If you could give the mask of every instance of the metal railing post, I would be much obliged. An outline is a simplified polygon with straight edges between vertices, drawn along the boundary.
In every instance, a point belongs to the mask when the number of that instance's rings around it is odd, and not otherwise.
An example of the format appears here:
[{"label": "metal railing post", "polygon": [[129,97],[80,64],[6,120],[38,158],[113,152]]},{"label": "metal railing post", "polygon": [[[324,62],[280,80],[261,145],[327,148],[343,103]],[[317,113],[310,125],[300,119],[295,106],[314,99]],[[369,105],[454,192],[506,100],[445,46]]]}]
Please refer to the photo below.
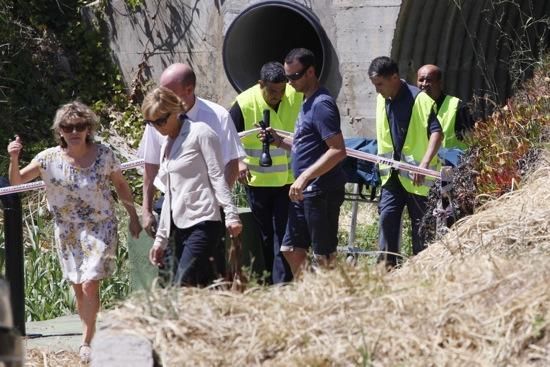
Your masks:
[{"label": "metal railing post", "polygon": [[[22,208],[21,201],[18,194],[1,195],[0,197],[4,214],[5,261],[5,274],[10,286],[10,299],[14,325],[21,335],[26,335],[25,326],[25,294],[24,271],[23,229]],[[9,186],[8,178],[0,177],[0,188]]]}]

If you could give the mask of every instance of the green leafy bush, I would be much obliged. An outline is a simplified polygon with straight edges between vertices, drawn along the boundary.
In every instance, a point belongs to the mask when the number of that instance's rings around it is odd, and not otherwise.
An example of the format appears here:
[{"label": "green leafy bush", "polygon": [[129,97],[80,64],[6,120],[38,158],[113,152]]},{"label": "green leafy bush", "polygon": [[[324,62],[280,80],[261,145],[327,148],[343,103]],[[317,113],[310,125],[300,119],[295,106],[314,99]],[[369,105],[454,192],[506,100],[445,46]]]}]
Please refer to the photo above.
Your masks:
[{"label": "green leafy bush", "polygon": [[533,78],[525,83],[515,96],[508,100],[507,105],[498,108],[486,121],[478,122],[469,139],[474,165],[473,169],[478,173],[476,183],[478,195],[498,196],[511,190],[520,184],[527,165],[534,162],[528,162],[530,154],[548,140],[548,130],[550,126],[550,55],[546,55],[538,65]]},{"label": "green leafy bush", "polygon": [[[86,2],[81,0],[46,1],[35,0],[1,0],[0,6],[0,94],[3,122],[0,131],[0,145],[5,147],[14,134],[19,134],[27,146],[22,157],[24,162],[28,162],[35,154],[54,143],[50,128],[56,108],[71,100],[78,99],[93,106],[99,99],[111,104],[119,103],[124,107],[120,100],[124,88],[119,75],[111,60],[109,50],[104,44],[100,31],[87,26],[81,22],[80,8]],[[3,147],[0,154],[0,172],[7,172],[8,157]]]}]

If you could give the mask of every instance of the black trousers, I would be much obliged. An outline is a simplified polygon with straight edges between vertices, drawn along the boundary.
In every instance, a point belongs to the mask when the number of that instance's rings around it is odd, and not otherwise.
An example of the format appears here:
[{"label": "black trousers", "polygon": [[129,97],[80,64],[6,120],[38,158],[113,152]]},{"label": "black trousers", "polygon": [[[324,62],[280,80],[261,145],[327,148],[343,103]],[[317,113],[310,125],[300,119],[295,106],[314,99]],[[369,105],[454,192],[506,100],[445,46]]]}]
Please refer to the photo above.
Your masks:
[{"label": "black trousers", "polygon": [[274,284],[292,281],[292,272],[280,249],[285,233],[288,218],[289,200],[288,196],[290,185],[286,185],[282,187],[258,187],[246,186],[246,191],[251,211],[259,228],[262,239],[262,250],[265,268],[269,273],[268,283]]},{"label": "black trousers", "polygon": [[176,275],[174,283],[177,285],[198,286],[205,286],[209,284],[217,277],[214,256],[215,249],[220,237],[222,226],[220,221],[203,221],[189,228],[181,229],[174,226],[174,240],[176,249],[181,249]]},{"label": "black trousers", "polygon": [[[159,270],[159,276],[165,284],[171,284],[175,279],[179,266],[178,264],[183,254],[183,243],[177,241],[173,241],[174,231],[175,227],[172,222],[172,227],[170,233],[171,239],[170,243],[165,252],[164,260],[165,266]],[[227,260],[225,242],[225,216],[223,210],[220,208],[221,220],[221,228],[218,232],[218,238],[214,246],[213,254],[210,255],[215,259],[212,264],[215,278],[224,278],[226,274],[226,264]],[[164,199],[164,194],[159,199],[155,201],[153,209],[158,215],[160,217],[162,206]]]},{"label": "black trousers", "polygon": [[[412,227],[412,244],[413,254],[417,254],[424,249],[424,244],[419,232],[420,224],[426,210],[427,197],[409,193],[403,187],[400,182],[396,172],[395,171],[382,188],[379,206],[380,221],[379,226],[379,247],[381,251],[399,254],[400,250],[400,242],[402,226],[401,225],[402,214],[405,206],[407,207]],[[393,254],[382,254],[379,258],[380,261],[384,261],[390,266],[395,266],[397,263],[398,256]]]}]

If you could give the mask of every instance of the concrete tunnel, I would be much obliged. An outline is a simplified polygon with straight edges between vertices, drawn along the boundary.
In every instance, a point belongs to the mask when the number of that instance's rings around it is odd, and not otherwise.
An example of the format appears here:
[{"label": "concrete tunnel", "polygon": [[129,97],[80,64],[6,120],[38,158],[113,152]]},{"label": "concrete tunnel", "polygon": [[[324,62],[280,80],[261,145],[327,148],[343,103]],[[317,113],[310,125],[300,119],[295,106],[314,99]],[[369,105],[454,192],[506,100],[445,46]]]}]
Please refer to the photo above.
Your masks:
[{"label": "concrete tunnel", "polygon": [[[107,3],[104,13],[104,25],[115,62],[119,65],[128,87],[139,77],[154,84],[166,66],[174,62],[188,62],[197,74],[197,94],[229,108],[237,93],[257,82],[261,65],[267,61],[282,60],[287,52],[294,47],[312,48],[318,59],[318,72],[321,80],[337,99],[342,119],[342,127],[345,137],[374,136],[375,105],[376,93],[367,75],[368,66],[373,58],[383,55],[390,55],[398,62],[402,77],[413,83],[417,68],[426,63],[438,64],[443,70],[447,92],[469,102],[474,95],[486,95],[500,104],[511,94],[516,75],[529,76],[530,66],[522,62],[522,56],[537,57],[542,49],[550,49],[550,1],[546,0],[337,0],[217,0],[210,2],[191,0],[145,0],[137,11],[130,10],[125,0],[112,0]],[[511,68],[524,68],[526,73],[510,72]]]},{"label": "concrete tunnel", "polygon": [[[428,63],[436,64],[444,70],[446,91],[467,101],[474,95],[487,95],[501,101],[510,95],[512,84],[509,67],[513,53],[517,51],[511,39],[506,39],[498,28],[511,33],[515,30],[521,30],[530,17],[539,19],[550,15],[550,1],[545,0],[535,1],[518,0],[516,6],[512,3],[496,6],[491,0],[463,1],[460,10],[453,1],[431,0],[410,0],[402,2],[392,43],[391,56],[398,62],[402,76],[411,82],[415,81],[416,71],[421,65]],[[282,57],[294,47],[310,48],[318,57],[318,73],[322,83],[326,83],[330,75],[338,71],[339,66],[334,59],[334,51],[320,20],[308,7],[293,1],[275,0],[256,3],[243,10],[233,21],[226,32],[223,45],[223,64],[228,80],[238,93],[257,83],[259,71],[264,62],[275,60],[282,61]],[[537,55],[540,48],[550,46],[548,32],[543,23],[524,32],[525,40],[533,45],[532,54]]]}]

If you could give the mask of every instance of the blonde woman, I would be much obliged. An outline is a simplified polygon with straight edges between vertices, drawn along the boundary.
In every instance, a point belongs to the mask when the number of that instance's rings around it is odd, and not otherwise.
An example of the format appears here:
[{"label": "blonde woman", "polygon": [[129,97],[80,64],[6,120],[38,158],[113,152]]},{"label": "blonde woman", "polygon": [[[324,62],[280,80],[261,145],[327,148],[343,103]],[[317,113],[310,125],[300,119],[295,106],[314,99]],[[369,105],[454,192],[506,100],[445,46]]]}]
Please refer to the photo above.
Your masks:
[{"label": "blonde woman", "polygon": [[108,147],[95,143],[93,139],[98,119],[91,109],[80,102],[76,101],[66,104],[57,110],[52,129],[59,145],[42,151],[23,169],[19,170],[19,156],[23,147],[22,140],[18,137],[7,146],[10,157],[9,179],[11,184],[20,184],[28,182],[40,176],[45,183],[48,208],[53,215],[55,224],[54,232],[56,247],[64,277],[71,283],[75,293],[78,312],[83,323],[83,341],[79,351],[82,362],[88,362],[90,358],[90,343],[94,335],[96,319],[100,304],[99,292],[100,280],[110,276],[114,273],[117,242],[117,224],[109,182],[113,184],[130,217],[130,231],[133,236],[138,237],[141,229],[129,186],[121,172],[119,161]]},{"label": "blonde woman", "polygon": [[224,177],[224,170],[219,140],[214,131],[206,123],[188,120],[185,115],[186,108],[178,96],[167,88],[159,87],[148,93],[142,105],[142,111],[146,122],[166,138],[161,149],[161,160],[159,176],[166,189],[158,228],[153,246],[150,252],[150,260],[154,265],[161,266],[164,261],[164,252],[172,230],[177,248],[183,248],[176,275],[176,283],[184,285],[206,285],[214,279],[214,251],[222,229],[220,207],[225,211],[226,226],[230,236],[238,236],[242,229],[236,207],[232,202],[229,188]]}]

